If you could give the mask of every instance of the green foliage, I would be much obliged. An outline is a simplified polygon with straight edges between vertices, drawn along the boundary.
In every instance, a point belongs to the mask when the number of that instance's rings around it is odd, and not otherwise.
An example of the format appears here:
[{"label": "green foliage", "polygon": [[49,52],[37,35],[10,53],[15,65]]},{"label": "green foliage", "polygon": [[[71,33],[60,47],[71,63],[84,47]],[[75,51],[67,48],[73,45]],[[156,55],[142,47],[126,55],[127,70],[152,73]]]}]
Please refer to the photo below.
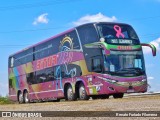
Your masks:
[{"label": "green foliage", "polygon": [[9,97],[0,97],[0,105],[5,104],[11,104],[12,102],[7,98]]}]

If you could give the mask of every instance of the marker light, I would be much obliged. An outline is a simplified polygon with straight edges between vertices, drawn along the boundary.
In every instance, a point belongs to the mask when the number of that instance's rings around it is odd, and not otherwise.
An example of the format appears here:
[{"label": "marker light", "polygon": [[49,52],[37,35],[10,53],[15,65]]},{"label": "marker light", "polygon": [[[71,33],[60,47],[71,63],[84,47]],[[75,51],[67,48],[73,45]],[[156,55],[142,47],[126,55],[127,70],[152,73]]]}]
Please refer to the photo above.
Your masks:
[{"label": "marker light", "polygon": [[90,77],[89,76],[88,81],[92,81],[92,78]]}]

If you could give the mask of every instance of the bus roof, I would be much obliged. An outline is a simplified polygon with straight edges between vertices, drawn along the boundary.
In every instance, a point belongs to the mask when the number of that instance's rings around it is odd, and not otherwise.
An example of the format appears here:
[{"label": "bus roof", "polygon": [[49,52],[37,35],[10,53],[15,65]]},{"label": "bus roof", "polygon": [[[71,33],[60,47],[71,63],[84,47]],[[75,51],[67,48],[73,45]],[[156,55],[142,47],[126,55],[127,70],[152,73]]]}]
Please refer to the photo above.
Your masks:
[{"label": "bus roof", "polygon": [[128,25],[130,24],[116,22],[90,22],[92,23],[88,23],[77,26],[76,28],[86,25],[93,24],[115,24],[124,25]]},{"label": "bus roof", "polygon": [[34,47],[38,45],[46,42],[52,39],[60,36],[64,34],[68,33],[72,31],[76,28],[80,28],[79,27],[91,24],[116,24],[127,25],[129,25],[125,23],[111,22],[90,22],[92,23],[88,23],[80,25],[70,29],[59,34],[53,36],[38,43],[23,49],[17,52],[10,55],[9,57],[10,57],[24,51],[30,48]]}]

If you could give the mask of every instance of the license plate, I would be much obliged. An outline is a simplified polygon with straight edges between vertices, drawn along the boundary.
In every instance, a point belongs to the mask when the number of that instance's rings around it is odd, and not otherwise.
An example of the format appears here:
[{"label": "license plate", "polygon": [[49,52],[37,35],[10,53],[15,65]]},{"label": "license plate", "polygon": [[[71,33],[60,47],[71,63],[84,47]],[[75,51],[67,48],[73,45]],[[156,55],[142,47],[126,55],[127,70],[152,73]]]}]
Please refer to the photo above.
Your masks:
[{"label": "license plate", "polygon": [[127,90],[127,93],[133,93],[134,91],[134,89],[129,89],[131,90]]}]

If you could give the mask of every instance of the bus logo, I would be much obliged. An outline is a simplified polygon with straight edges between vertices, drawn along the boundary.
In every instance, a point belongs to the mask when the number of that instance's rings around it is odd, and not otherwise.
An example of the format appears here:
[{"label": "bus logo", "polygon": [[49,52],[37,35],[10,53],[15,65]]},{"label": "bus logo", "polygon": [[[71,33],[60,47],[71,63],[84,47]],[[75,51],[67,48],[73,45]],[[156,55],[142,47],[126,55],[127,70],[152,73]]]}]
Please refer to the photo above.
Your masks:
[{"label": "bus logo", "polygon": [[11,117],[11,112],[2,112],[2,117]]}]

